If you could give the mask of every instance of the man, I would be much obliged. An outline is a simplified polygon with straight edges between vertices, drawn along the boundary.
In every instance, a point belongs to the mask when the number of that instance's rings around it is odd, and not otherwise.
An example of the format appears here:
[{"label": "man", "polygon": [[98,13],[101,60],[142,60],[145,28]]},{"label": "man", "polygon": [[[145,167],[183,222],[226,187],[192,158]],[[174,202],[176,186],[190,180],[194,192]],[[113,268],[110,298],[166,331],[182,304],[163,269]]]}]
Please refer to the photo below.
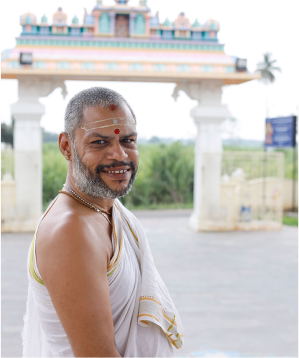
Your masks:
[{"label": "man", "polygon": [[156,271],[144,231],[138,221],[117,199],[127,194],[132,187],[138,169],[138,153],[135,115],[129,105],[121,95],[110,89],[95,87],[79,93],[71,99],[67,107],[65,117],[65,131],[59,136],[59,147],[68,162],[68,173],[64,187],[53,201],[40,221],[29,251],[28,265],[29,290],[23,337],[23,356],[111,357],[130,356],[173,356],[173,346],[179,349],[182,345],[182,326],[176,309],[162,280]]}]

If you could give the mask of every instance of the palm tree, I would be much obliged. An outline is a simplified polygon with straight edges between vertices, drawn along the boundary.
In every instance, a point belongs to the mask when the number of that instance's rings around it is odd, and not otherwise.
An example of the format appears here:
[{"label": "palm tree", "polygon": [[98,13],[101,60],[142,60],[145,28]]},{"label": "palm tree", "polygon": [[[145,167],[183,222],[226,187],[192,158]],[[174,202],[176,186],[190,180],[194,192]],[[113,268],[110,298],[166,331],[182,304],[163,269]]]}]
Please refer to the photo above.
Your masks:
[{"label": "palm tree", "polygon": [[262,77],[261,76],[261,80],[266,84],[269,84],[274,82],[275,80],[275,76],[273,72],[277,71],[281,72],[281,71],[280,67],[278,67],[272,66],[278,61],[276,60],[271,60],[272,54],[268,52],[262,55],[264,56],[263,61],[264,62],[258,62],[256,72],[260,72]]},{"label": "palm tree", "polygon": [[[274,65],[277,61],[272,59],[272,54],[268,52],[262,55],[264,56],[263,61],[257,64],[257,68],[255,72],[260,72],[261,74],[261,80],[266,86],[266,90],[268,87],[268,85],[274,83],[275,79],[276,79],[274,73],[278,71],[279,72],[281,72],[281,68]],[[266,93],[266,114],[268,118],[269,112],[268,99],[268,95]]]}]

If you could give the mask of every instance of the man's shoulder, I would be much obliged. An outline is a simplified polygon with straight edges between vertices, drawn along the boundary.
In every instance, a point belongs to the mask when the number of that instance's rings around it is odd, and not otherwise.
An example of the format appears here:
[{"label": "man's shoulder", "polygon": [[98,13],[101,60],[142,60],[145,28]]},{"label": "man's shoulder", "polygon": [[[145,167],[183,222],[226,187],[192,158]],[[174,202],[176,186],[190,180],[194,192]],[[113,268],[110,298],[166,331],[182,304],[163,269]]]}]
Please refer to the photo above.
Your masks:
[{"label": "man's shoulder", "polygon": [[58,239],[61,243],[61,241],[70,237],[75,237],[82,234],[86,233],[89,229],[89,225],[84,225],[84,217],[77,212],[73,210],[62,208],[53,208],[49,213],[45,215],[41,222],[38,228],[38,237],[46,240],[52,241]]},{"label": "man's shoulder", "polygon": [[[106,243],[108,234],[105,230],[101,230],[102,226],[98,219],[98,213],[86,210],[75,210],[70,207],[56,203],[44,217],[38,228],[37,235],[37,248],[43,256],[53,252],[54,255],[64,253],[77,254],[79,251],[82,255],[91,251],[95,251],[102,250],[107,251],[107,248],[102,246],[100,242]],[[104,237],[106,240],[100,240]]]},{"label": "man's shoulder", "polygon": [[36,245],[37,262],[42,278],[46,279],[52,276],[54,272],[61,270],[70,270],[76,272],[74,265],[78,265],[83,266],[88,263],[92,264],[95,269],[106,268],[108,259],[109,252],[105,240],[101,240],[101,235],[96,236],[94,228],[86,222],[86,217],[79,212],[71,210],[61,210],[56,208],[52,213],[48,213],[41,222],[37,232]]}]

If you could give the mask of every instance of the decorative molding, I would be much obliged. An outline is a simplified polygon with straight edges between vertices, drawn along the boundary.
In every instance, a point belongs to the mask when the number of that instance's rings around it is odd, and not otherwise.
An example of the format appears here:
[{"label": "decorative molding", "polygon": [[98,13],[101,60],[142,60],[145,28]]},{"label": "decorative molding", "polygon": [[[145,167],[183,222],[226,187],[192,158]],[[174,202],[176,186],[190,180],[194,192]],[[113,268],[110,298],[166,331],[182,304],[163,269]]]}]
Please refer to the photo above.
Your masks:
[{"label": "decorative molding", "polygon": [[66,86],[63,80],[59,79],[51,79],[53,80],[46,79],[42,79],[40,85],[40,89],[41,97],[45,97],[49,95],[51,93],[57,88],[61,88],[61,93],[64,99],[66,98],[67,92]]},{"label": "decorative molding", "polygon": [[19,88],[18,89],[19,99],[14,106],[18,106],[19,104],[26,105],[34,103],[39,104],[38,98],[47,96],[51,93],[57,88],[62,88],[62,95],[64,99],[67,94],[66,86],[63,80],[59,79],[38,78],[34,77],[21,77],[21,75],[18,79],[18,84]]},{"label": "decorative molding", "polygon": [[200,43],[190,40],[146,40],[142,41],[132,38],[128,38],[128,40],[121,40],[114,38],[112,38],[106,41],[100,41],[96,38],[75,38],[69,37],[66,39],[65,37],[47,38],[40,39],[35,37],[33,38],[28,36],[28,37],[17,38],[17,45],[25,45],[65,47],[88,47],[95,48],[99,47],[101,48],[105,47],[120,48],[131,48],[154,49],[187,50],[221,52],[223,53],[224,45],[207,41],[208,43],[201,41]]},{"label": "decorative molding", "polygon": [[[178,73],[209,74],[207,73],[216,74],[225,74],[231,72],[227,69],[232,66],[217,64],[212,66],[208,65],[209,66],[208,70],[204,67],[208,66],[203,64],[171,63],[158,62],[114,61],[112,60],[108,62],[106,61],[79,61],[75,59],[72,61],[50,60],[37,60],[33,62],[32,69],[38,72],[40,70],[54,70],[58,73],[67,70],[71,72],[75,72],[82,69],[96,71],[108,67],[112,70],[119,71],[121,67],[122,71],[128,71],[133,64],[135,70],[142,72],[153,72]],[[2,70],[21,70],[28,71],[28,67],[20,65],[17,60],[2,62],[1,66]]]},{"label": "decorative molding", "polygon": [[188,82],[182,83],[178,83],[175,88],[172,95],[176,102],[179,95],[179,91],[183,91],[192,99],[197,101],[202,104],[208,104],[210,105],[214,103],[220,103],[221,99],[222,89],[222,81],[213,80],[215,81],[201,81],[197,83],[192,83]]},{"label": "decorative molding", "polygon": [[210,123],[219,124],[228,117],[230,113],[226,106],[221,104],[222,90],[222,86],[223,84],[221,80],[202,80],[197,83],[186,82],[177,84],[174,90],[172,95],[176,102],[180,91],[184,91],[187,95],[187,96],[193,100],[197,100],[198,104],[195,108],[192,109],[190,114],[194,119],[195,123],[199,124]]}]

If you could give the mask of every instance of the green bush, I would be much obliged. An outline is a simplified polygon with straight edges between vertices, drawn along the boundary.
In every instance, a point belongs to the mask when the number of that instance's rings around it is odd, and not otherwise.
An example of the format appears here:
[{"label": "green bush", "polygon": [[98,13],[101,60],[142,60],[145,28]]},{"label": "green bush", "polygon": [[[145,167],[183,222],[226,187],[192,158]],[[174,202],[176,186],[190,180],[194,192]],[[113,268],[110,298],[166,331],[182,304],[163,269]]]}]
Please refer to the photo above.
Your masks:
[{"label": "green bush", "polygon": [[[128,195],[121,199],[124,204],[130,208],[157,208],[171,205],[174,207],[190,207],[193,201],[194,161],[194,145],[183,146],[179,141],[171,144],[147,144],[139,145],[139,154],[140,160],[138,174],[132,190]],[[57,143],[43,143],[43,198],[44,208],[55,197],[65,181],[67,172],[67,162],[60,152]],[[292,149],[281,150],[285,153],[285,178],[292,178],[293,159],[292,154]],[[246,151],[246,148],[233,148],[240,151]],[[224,148],[224,150],[232,150],[232,148]]]},{"label": "green bush", "polygon": [[[282,149],[278,149],[275,151],[279,151],[284,153],[285,155],[285,178],[293,179],[293,167],[294,161],[293,163],[294,157],[293,158],[294,153],[294,149],[292,148],[286,148]],[[298,180],[298,150],[296,147],[296,162],[295,175],[295,179]]]},{"label": "green bush", "polygon": [[[162,204],[183,204],[192,203],[193,191],[193,177],[194,155],[192,146],[183,146],[178,141],[170,145],[161,144],[149,145],[139,145],[139,152],[140,160],[138,174],[132,190],[126,197],[122,198],[122,202],[130,207],[145,207]],[[67,169],[67,163],[65,159],[62,155],[56,143],[43,143],[43,203],[45,208],[49,203],[58,193],[66,179]]]},{"label": "green bush", "polygon": [[43,204],[44,208],[55,198],[65,182],[67,173],[67,162],[63,156],[60,151],[57,143],[44,143],[43,146]]},{"label": "green bush", "polygon": [[155,145],[149,145],[139,146],[140,162],[138,174],[132,192],[122,199],[122,202],[130,207],[143,207],[161,204],[171,204],[169,203],[182,204],[191,203],[193,198],[193,182],[194,160],[193,146],[184,146],[178,142],[168,145],[163,144]]},{"label": "green bush", "polygon": [[13,137],[14,125],[14,121],[12,118],[12,124],[10,125],[4,124],[6,123],[1,123],[1,142],[8,143],[10,143],[12,146],[13,148]]}]

